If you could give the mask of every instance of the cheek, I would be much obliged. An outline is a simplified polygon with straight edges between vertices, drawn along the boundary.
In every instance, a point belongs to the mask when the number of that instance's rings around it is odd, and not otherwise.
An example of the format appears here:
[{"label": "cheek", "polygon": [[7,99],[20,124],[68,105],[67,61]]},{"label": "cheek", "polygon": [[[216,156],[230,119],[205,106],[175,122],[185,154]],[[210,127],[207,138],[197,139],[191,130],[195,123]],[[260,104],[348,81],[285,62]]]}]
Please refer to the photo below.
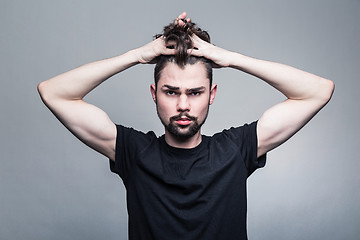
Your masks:
[{"label": "cheek", "polygon": [[172,101],[167,101],[163,99],[159,98],[157,100],[157,109],[160,115],[166,117],[166,116],[170,116],[174,110],[173,109],[171,102]]},{"label": "cheek", "polygon": [[204,108],[202,110],[202,116],[205,117],[208,111],[208,104],[204,105]]},{"label": "cheek", "polygon": [[206,115],[208,111],[209,105],[208,99],[204,99],[201,103],[196,106],[198,106],[197,111],[198,117],[204,118]]}]

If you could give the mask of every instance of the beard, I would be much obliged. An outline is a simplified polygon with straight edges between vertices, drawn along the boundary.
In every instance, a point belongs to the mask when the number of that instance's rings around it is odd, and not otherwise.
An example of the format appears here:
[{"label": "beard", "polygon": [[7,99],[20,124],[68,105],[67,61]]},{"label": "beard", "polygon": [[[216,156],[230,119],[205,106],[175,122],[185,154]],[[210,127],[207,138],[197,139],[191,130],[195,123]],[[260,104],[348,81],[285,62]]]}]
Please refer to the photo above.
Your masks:
[{"label": "beard", "polygon": [[[171,117],[170,120],[169,124],[165,125],[164,125],[168,132],[175,136],[176,138],[183,139],[187,139],[193,137],[200,129],[204,122],[199,123],[197,118],[189,115],[185,113],[186,114],[180,114],[176,116]],[[192,121],[191,124],[184,126],[176,124],[176,122],[174,122],[184,116],[188,118],[188,119]]]},{"label": "beard", "polygon": [[[204,124],[208,114],[208,113],[209,108],[206,113],[206,115],[203,121],[199,122],[197,117],[191,116],[187,113],[183,112],[178,115],[174,116],[169,119],[169,123],[167,125],[165,122],[161,117],[159,113],[159,111],[157,111],[157,113],[162,123],[167,131],[175,137],[181,140],[185,140],[190,138],[194,136],[195,134],[199,132],[203,124]],[[185,117],[192,121],[189,125],[185,125],[185,126],[177,124],[176,121],[178,120],[183,117]]]}]

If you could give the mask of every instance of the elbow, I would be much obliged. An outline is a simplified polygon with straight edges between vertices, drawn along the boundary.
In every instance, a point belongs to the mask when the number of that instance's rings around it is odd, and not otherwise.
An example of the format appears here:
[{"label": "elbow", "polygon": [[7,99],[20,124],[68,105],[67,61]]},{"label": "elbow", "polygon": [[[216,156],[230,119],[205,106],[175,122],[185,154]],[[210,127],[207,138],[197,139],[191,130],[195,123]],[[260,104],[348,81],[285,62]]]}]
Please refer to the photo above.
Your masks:
[{"label": "elbow", "polygon": [[326,79],[325,78],[326,92],[324,97],[327,104],[327,102],[329,102],[333,94],[335,87],[335,83],[333,81]]},{"label": "elbow", "polygon": [[318,99],[325,105],[329,102],[333,94],[335,87],[335,85],[333,81],[326,79],[321,79],[321,82],[320,91],[318,91]]},{"label": "elbow", "polygon": [[46,90],[46,82],[42,82],[37,85],[37,90],[41,98],[42,100],[44,96],[46,91],[45,88]]},{"label": "elbow", "polygon": [[48,102],[49,97],[50,93],[49,95],[48,85],[47,81],[46,81],[39,83],[37,86],[37,90],[40,96],[42,101],[43,101],[45,105],[49,105],[47,104]]},{"label": "elbow", "polygon": [[42,96],[44,92],[44,88],[45,82],[42,82],[37,85],[37,90],[40,96],[42,97]]}]

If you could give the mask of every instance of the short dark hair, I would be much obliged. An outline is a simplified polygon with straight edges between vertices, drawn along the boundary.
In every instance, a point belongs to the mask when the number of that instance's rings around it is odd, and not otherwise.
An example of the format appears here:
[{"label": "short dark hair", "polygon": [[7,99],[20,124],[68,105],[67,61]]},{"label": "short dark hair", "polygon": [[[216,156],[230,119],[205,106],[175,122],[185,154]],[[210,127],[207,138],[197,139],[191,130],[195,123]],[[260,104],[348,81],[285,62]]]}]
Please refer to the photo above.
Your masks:
[{"label": "short dark hair", "polygon": [[205,41],[210,43],[210,35],[205,31],[199,28],[195,23],[191,22],[187,22],[184,26],[179,26],[178,24],[172,23],[164,27],[162,34],[158,34],[153,37],[156,38],[163,36],[165,37],[165,43],[171,42],[175,43],[174,47],[176,50],[176,54],[167,56],[165,55],[158,56],[156,60],[156,64],[154,69],[154,73],[155,87],[160,79],[161,72],[168,63],[176,63],[179,67],[184,68],[187,63],[191,65],[199,62],[205,65],[206,71],[207,76],[210,82],[210,87],[212,83],[212,61],[203,57],[192,56],[186,51],[193,48],[193,44],[190,35],[195,34],[200,38]]}]

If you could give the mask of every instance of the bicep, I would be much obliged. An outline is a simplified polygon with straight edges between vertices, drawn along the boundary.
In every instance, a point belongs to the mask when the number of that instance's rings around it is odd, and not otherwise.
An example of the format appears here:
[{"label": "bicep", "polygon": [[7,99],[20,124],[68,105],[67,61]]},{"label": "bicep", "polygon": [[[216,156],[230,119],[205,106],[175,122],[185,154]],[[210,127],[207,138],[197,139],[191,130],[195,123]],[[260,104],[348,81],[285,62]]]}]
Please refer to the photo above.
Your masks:
[{"label": "bicep", "polygon": [[115,156],[116,128],[115,124],[110,119],[106,113],[101,109],[82,100],[73,100],[71,101],[62,101],[54,102],[48,106],[54,114],[63,124],[68,130],[74,134],[77,138],[90,147],[111,159],[114,160]]},{"label": "bicep", "polygon": [[276,105],[266,111],[260,118],[257,125],[258,145],[258,157],[282,144],[295,134],[299,130],[324,106],[318,102],[310,100],[298,100],[288,99],[283,102]]}]

